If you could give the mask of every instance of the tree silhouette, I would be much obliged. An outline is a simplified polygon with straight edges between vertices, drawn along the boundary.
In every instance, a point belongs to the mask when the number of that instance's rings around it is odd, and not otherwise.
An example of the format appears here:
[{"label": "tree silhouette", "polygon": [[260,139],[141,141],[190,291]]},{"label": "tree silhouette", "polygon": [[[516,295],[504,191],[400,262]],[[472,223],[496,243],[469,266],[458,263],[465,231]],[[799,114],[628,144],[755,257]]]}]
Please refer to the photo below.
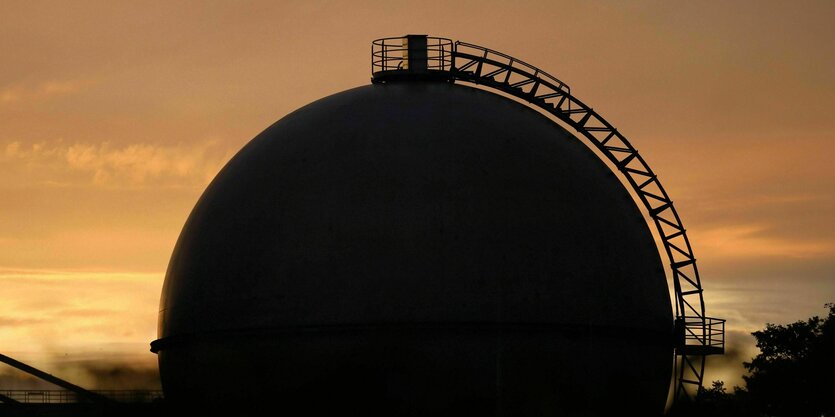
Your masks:
[{"label": "tree silhouette", "polygon": [[826,318],[814,317],[786,325],[767,324],[766,329],[752,333],[761,352],[750,362],[743,363],[749,374],[743,377],[746,383],[747,396],[751,407],[758,415],[779,416],[835,416],[835,327],[835,304],[827,304],[830,312]]}]

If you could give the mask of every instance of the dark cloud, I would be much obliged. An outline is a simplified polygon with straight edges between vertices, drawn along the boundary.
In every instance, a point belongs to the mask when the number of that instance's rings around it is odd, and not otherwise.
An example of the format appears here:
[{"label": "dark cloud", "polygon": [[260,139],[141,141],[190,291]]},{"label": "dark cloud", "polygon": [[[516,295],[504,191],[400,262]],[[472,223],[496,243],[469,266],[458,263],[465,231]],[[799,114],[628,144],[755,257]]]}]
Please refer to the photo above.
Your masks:
[{"label": "dark cloud", "polygon": [[[95,390],[157,390],[161,389],[158,370],[155,365],[133,361],[99,360],[86,359],[73,361],[63,361],[56,359],[49,366],[37,366],[42,370],[86,389]],[[0,390],[53,390],[61,388],[29,374],[6,365],[0,363]]]},{"label": "dark cloud", "polygon": [[0,390],[42,390],[57,389],[54,385],[28,374],[8,366],[4,364],[0,364],[1,369],[0,370]]},{"label": "dark cloud", "polygon": [[11,327],[19,326],[23,326],[42,323],[46,319],[32,318],[10,317],[0,316],[0,327],[10,326]]},{"label": "dark cloud", "polygon": [[161,388],[158,369],[155,367],[144,367],[129,363],[86,362],[81,364],[81,368],[92,378],[93,382],[89,389],[104,390],[157,390]]},{"label": "dark cloud", "polygon": [[743,362],[749,361],[756,353],[754,346],[754,338],[748,332],[731,330],[726,332],[725,354],[721,355],[714,355],[707,358],[705,375],[706,379],[705,384],[708,385],[712,380],[719,379],[725,379],[726,386],[743,385],[742,376],[745,372]]}]

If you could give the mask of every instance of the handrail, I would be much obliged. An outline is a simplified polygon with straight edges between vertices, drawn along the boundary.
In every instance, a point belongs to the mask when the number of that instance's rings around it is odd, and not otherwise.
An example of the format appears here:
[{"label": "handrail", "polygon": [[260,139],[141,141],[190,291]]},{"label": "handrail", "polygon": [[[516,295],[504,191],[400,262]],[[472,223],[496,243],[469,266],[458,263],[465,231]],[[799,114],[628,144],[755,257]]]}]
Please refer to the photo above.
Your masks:
[{"label": "handrail", "polygon": [[[386,71],[408,70],[408,55],[409,49],[406,37],[390,37],[377,39],[372,42],[372,74],[377,74]],[[450,71],[452,61],[453,43],[451,39],[436,37],[426,37],[426,57],[428,70],[435,71]]]},{"label": "handrail", "polygon": [[[691,346],[698,346],[709,347],[724,350],[725,336],[724,326],[726,320],[710,317],[683,317],[684,331],[684,347]],[[693,341],[698,343],[687,343]]]},{"label": "handrail", "polygon": [[509,65],[518,64],[530,70],[533,70],[533,76],[542,78],[543,77],[553,82],[559,88],[564,90],[570,94],[570,87],[565,83],[554,76],[546,72],[535,66],[506,54],[485,47],[461,41],[456,41],[455,44],[456,48],[455,52],[458,54],[463,53],[459,48],[462,47],[483,51],[485,58],[489,55],[496,55],[509,61]]}]

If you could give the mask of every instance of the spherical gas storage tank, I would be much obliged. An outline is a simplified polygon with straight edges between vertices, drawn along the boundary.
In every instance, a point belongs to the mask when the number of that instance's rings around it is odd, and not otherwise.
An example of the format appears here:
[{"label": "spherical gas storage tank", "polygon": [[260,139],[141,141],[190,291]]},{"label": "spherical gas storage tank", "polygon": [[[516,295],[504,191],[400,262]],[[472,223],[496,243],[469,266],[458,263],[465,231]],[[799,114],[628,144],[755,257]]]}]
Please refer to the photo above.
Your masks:
[{"label": "spherical gas storage tank", "polygon": [[621,414],[649,416],[663,413],[673,366],[672,307],[659,253],[646,222],[626,188],[594,152],[552,120],[521,103],[487,91],[440,81],[404,81],[358,87],[319,100],[287,115],[248,143],[220,172],[196,204],[173,251],[162,294],[158,339],[155,343],[166,400],[176,403],[232,405],[295,415],[354,415],[433,416],[444,415],[563,416]]}]

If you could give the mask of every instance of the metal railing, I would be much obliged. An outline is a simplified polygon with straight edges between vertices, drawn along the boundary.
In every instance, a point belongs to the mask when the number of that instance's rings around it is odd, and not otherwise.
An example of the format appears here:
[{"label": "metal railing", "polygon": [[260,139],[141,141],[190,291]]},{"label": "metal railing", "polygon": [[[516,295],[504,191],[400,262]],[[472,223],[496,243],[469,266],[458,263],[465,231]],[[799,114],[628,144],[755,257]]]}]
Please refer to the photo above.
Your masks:
[{"label": "metal railing", "polygon": [[[554,76],[544,71],[537,67],[509,55],[481,46],[456,40],[454,50],[456,57],[478,57],[481,59],[472,59],[472,63],[466,63],[462,65],[457,65],[453,68],[457,71],[465,71],[471,66],[480,62],[489,62],[503,70],[507,69],[505,77],[504,83],[511,84],[510,76],[515,73],[521,75],[527,79],[542,81],[546,81],[553,86],[554,89],[562,91],[570,95],[571,90],[568,85]],[[482,76],[492,76],[489,73]]]},{"label": "metal railing", "polygon": [[725,337],[725,320],[711,317],[705,317],[687,316],[682,318],[684,326],[683,343],[685,348],[689,346],[704,347],[710,349],[716,349],[724,351]]},{"label": "metal railing", "polygon": [[[372,74],[386,71],[409,70],[409,52],[408,37],[391,37],[378,39],[372,42]],[[452,40],[446,38],[432,37],[426,37],[426,66],[429,71],[450,71],[452,64],[452,55],[454,46]]]},{"label": "metal railing", "polygon": [[[74,403],[85,402],[85,399],[74,392],[67,390],[0,390],[0,395],[4,396],[18,403],[36,403],[40,404],[67,403]],[[95,393],[119,403],[148,403],[163,399],[163,392],[159,390],[96,390]]]}]

